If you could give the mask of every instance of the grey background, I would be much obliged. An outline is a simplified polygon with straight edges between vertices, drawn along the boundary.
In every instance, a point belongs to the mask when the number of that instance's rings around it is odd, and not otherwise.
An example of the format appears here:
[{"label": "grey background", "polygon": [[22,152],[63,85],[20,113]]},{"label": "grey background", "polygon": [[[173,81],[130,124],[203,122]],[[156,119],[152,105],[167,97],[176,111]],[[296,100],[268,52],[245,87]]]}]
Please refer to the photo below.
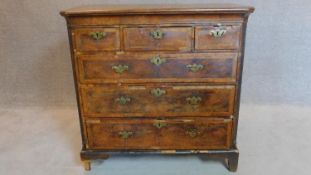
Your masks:
[{"label": "grey background", "polygon": [[280,104],[311,105],[311,78],[310,73],[311,57],[311,0],[274,0],[270,1],[250,0],[223,1],[217,0],[159,0],[155,1],[139,0],[65,0],[21,0],[1,0],[0,7],[0,89],[0,106],[69,106],[75,105],[74,89],[65,21],[59,14],[60,10],[83,4],[128,3],[216,3],[224,2],[237,3],[256,6],[256,12],[251,15],[248,27],[242,99],[242,103],[259,104]]},{"label": "grey background", "polygon": [[[83,4],[128,3],[156,3],[151,0],[95,0],[0,0],[0,144],[0,174],[23,175],[62,174],[66,175],[107,174],[133,174],[137,175],[154,174],[172,175],[177,174],[212,174],[227,175],[231,174],[219,162],[209,161],[202,161],[194,157],[151,157],[147,156],[119,157],[113,157],[103,162],[94,162],[93,172],[84,172],[79,157],[81,143],[77,113],[65,20],[58,14],[60,10]],[[256,6],[256,12],[250,16],[248,29],[243,82],[242,101],[238,135],[238,146],[240,150],[240,154],[238,175],[275,174],[290,175],[295,174],[310,175],[311,149],[311,121],[310,117],[311,109],[311,94],[310,90],[311,82],[311,48],[311,0],[272,0],[268,1],[252,0],[225,1],[217,0],[204,1],[200,0],[156,0],[157,3],[179,3],[232,2]]]}]

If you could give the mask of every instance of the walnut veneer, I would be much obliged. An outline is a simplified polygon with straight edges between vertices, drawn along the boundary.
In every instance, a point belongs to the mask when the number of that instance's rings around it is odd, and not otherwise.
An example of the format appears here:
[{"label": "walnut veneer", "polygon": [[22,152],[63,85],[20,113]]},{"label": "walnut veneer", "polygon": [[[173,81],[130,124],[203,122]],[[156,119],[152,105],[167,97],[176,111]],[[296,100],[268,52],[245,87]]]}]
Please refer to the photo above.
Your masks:
[{"label": "walnut veneer", "polygon": [[236,145],[236,139],[245,39],[245,35],[248,16],[254,11],[254,7],[249,7],[234,5],[201,4],[196,5],[104,6],[85,6],[62,11],[61,15],[66,17],[71,49],[72,61],[80,119],[83,144],[81,154],[82,160],[86,161],[86,169],[90,170],[90,160],[106,158],[110,155],[119,153],[172,154],[201,154],[211,157],[227,158],[229,170],[236,171],[238,159],[238,151]]}]

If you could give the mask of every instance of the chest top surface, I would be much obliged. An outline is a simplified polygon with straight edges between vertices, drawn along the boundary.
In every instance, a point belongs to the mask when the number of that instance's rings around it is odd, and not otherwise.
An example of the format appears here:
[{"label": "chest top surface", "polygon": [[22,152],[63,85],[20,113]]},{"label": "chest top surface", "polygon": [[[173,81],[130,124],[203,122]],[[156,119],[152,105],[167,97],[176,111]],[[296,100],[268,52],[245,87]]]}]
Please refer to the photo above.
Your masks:
[{"label": "chest top surface", "polygon": [[248,6],[243,6],[235,4],[191,4],[185,5],[178,4],[180,5],[173,4],[159,5],[161,4],[154,5],[148,4],[150,5],[145,5],[139,4],[141,5],[100,5],[82,6],[69,9],[60,12],[61,15],[66,16],[70,16],[93,15],[119,15],[142,14],[204,14],[217,13],[221,14],[230,13],[237,13],[246,14],[254,12],[254,7]]}]

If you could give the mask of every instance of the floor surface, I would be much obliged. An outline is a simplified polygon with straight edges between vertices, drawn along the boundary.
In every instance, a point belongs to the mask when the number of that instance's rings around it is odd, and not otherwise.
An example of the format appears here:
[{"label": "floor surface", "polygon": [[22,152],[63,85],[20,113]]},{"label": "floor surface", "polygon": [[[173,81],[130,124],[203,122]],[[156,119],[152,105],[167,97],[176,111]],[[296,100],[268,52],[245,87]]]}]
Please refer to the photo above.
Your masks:
[{"label": "floor surface", "polygon": [[[124,156],[118,156],[112,157],[105,161],[98,161],[93,163],[92,171],[85,172],[79,158],[80,145],[81,145],[77,112],[76,108],[50,108],[28,107],[29,108],[7,109],[0,109],[0,175],[97,175],[191,175],[225,175],[230,174],[220,161],[211,160],[209,161],[200,159],[194,156],[173,157],[159,156],[136,156],[132,157]],[[302,175],[310,175],[311,151],[311,108],[292,106],[269,106],[241,105],[241,112],[238,135],[238,146],[240,150],[240,160],[237,175],[293,175],[297,174]]]}]

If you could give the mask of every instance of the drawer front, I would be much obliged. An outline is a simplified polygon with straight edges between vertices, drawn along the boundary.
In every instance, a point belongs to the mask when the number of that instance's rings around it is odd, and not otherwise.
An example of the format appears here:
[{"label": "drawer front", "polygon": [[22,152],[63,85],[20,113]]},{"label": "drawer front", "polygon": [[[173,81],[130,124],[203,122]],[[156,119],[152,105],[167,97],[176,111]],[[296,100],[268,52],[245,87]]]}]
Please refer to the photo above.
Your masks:
[{"label": "drawer front", "polygon": [[75,49],[80,52],[103,51],[115,51],[120,49],[120,45],[119,28],[80,28],[82,29],[77,29],[73,30],[74,34],[73,40]]},{"label": "drawer front", "polygon": [[236,74],[237,54],[233,53],[219,53],[217,54],[137,54],[111,55],[79,56],[79,67],[81,75],[80,78],[80,82],[85,83],[111,83],[124,82],[128,83],[135,82],[215,82],[235,82],[236,78]]},{"label": "drawer front", "polygon": [[87,133],[89,148],[92,149],[178,149],[225,149],[230,147],[231,132],[232,126],[232,122],[229,118],[228,120],[220,119],[184,118],[186,119],[166,119],[162,120],[150,119],[119,119],[91,120],[87,121]]},{"label": "drawer front", "polygon": [[199,26],[195,28],[195,49],[198,50],[223,50],[227,49],[230,50],[234,50],[238,49],[240,45],[240,41],[241,27],[240,25],[223,25],[217,26],[210,25],[206,26]]},{"label": "drawer front", "polygon": [[209,116],[214,115],[225,116],[229,116],[233,114],[233,109],[235,86],[173,86],[160,84],[162,85],[136,86],[128,86],[124,87],[116,86],[86,86],[80,87],[84,114],[95,117],[99,117],[103,116],[108,117],[132,117],[155,116],[155,117],[162,116]]},{"label": "drawer front", "polygon": [[168,51],[172,50],[181,51],[190,51],[192,46],[193,37],[193,32],[191,27],[164,27],[158,28],[154,27],[138,28],[124,28],[124,49],[130,51],[146,51],[150,50],[161,51]]}]

